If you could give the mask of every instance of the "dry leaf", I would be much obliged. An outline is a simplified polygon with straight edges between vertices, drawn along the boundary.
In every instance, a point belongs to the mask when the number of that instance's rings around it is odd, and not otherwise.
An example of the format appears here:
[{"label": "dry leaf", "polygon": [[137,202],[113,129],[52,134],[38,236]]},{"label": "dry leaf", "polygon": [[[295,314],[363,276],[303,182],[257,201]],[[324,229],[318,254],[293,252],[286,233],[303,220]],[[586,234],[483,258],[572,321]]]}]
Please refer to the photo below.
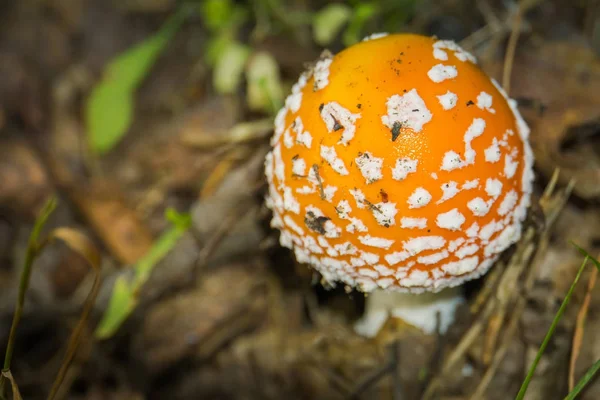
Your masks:
[{"label": "dry leaf", "polygon": [[153,240],[151,233],[137,215],[126,203],[123,199],[123,195],[117,185],[102,181],[94,180],[85,187],[70,190],[71,197],[88,221],[95,232],[99,236],[115,258],[123,264],[132,265],[148,252],[152,246]]},{"label": "dry leaf", "polygon": [[143,325],[138,335],[135,347],[135,355],[151,373],[156,373],[164,370],[185,358],[204,359],[225,343],[261,323],[265,313],[266,301],[265,275],[261,270],[261,265],[254,264],[250,265],[234,265],[221,267],[207,276],[197,288],[158,303],[148,311]]},{"label": "dry leaf", "polygon": [[[561,169],[560,182],[566,185],[573,177],[576,181],[575,193],[585,198],[594,198],[600,196],[600,148],[594,143],[600,130],[600,60],[592,48],[578,42],[559,41],[557,42],[544,42],[538,45],[528,44],[518,50],[514,62],[511,83],[511,96],[519,101],[519,106],[532,129],[531,139],[536,159],[536,168],[549,178],[557,167]],[[496,77],[500,76],[502,63],[498,62],[492,65],[484,65],[485,69]]]}]

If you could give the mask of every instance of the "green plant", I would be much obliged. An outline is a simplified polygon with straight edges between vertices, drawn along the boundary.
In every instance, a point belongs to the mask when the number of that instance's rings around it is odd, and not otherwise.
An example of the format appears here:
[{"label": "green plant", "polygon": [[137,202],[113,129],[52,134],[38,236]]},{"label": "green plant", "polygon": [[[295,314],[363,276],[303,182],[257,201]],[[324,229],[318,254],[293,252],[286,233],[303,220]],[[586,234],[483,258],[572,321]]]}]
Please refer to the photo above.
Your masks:
[{"label": "green plant", "polygon": [[140,291],[148,279],[155,265],[161,260],[173,249],[177,242],[189,228],[191,225],[191,216],[188,214],[180,214],[170,208],[166,213],[166,218],[172,223],[172,227],[161,236],[154,244],[150,250],[134,267],[135,272],[132,280],[130,281],[124,276],[120,276],[115,282],[111,299],[103,317],[96,330],[95,336],[100,339],[106,339],[112,336],[134,310],[138,303]]},{"label": "green plant", "polygon": [[104,71],[102,79],[92,90],[85,105],[85,117],[88,145],[95,154],[105,154],[120,142],[131,125],[134,109],[134,98],[135,92],[141,83],[149,73],[158,58],[179,28],[187,11],[182,9],[170,18],[157,33],[119,55],[108,64]]},{"label": "green plant", "polygon": [[[589,260],[600,270],[600,262],[589,254],[582,248],[574,244],[578,251],[584,255],[584,260],[579,268],[574,280],[567,293],[541,345],[516,397],[516,400],[523,400],[526,394],[529,385],[533,377],[538,364],[556,329],[563,315],[575,289]],[[574,399],[577,395],[593,378],[600,368],[600,360],[598,360],[584,375],[571,392],[564,398],[570,400]]]},{"label": "green plant", "polygon": [[6,350],[4,362],[0,377],[0,400],[8,400],[8,388],[11,387],[13,400],[21,400],[17,383],[11,372],[11,366],[17,335],[18,326],[21,318],[34,262],[46,246],[56,240],[60,240],[72,250],[80,254],[94,270],[94,280],[90,291],[85,301],[81,315],[77,324],[71,334],[63,360],[47,399],[54,399],[62,383],[79,344],[81,337],[99,290],[101,281],[100,276],[100,254],[91,242],[82,234],[69,228],[56,228],[43,238],[41,234],[49,218],[57,206],[56,198],[51,198],[45,205],[37,219],[30,235],[23,267],[21,272],[18,295]]}]

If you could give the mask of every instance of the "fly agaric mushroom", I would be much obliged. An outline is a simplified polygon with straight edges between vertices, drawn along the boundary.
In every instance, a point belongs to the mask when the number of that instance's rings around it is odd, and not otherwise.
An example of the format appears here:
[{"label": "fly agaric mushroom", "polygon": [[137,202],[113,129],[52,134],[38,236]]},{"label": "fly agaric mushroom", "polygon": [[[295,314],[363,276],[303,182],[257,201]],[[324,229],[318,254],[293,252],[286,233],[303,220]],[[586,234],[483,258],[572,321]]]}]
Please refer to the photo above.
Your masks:
[{"label": "fly agaric mushroom", "polygon": [[533,158],[528,139],[529,129],[521,117],[513,100],[477,66],[475,58],[453,42],[412,34],[381,35],[377,34],[334,55],[325,52],[309,70],[302,74],[275,120],[275,130],[265,164],[269,188],[266,205],[273,211],[272,226],[280,231],[280,244],[293,250],[298,261],[313,266],[328,283],[340,282],[365,292],[380,290],[417,293],[438,291],[484,275],[502,252],[519,239],[532,192]]}]

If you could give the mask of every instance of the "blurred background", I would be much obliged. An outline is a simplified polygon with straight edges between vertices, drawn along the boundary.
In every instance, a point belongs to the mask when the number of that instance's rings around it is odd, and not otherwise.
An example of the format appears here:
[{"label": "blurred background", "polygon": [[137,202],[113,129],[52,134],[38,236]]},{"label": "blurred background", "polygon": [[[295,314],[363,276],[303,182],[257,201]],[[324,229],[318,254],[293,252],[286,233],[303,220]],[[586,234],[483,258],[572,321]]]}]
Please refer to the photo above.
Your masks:
[{"label": "blurred background", "polygon": [[[276,0],[0,0],[0,355],[8,347],[14,349],[10,370],[23,399],[43,399],[53,390],[57,399],[508,399],[514,397],[583,259],[570,241],[597,255],[600,250],[600,2],[596,0],[382,0],[360,1]],[[481,67],[500,82],[508,76],[512,95],[530,126],[536,161],[536,198],[528,222],[532,232],[486,278],[466,285],[468,300],[447,335],[426,335],[400,320],[390,320],[374,339],[358,336],[352,326],[365,310],[362,293],[323,289],[313,271],[296,264],[268,226],[270,215],[263,203],[266,183],[261,172],[274,117],[306,63],[315,60],[325,47],[335,53],[375,32],[415,32],[454,40],[478,57]],[[562,399],[590,366],[600,358],[600,292],[594,281],[598,271],[591,266],[584,273],[531,382],[527,399]],[[23,270],[34,264],[18,329],[9,340]],[[600,383],[595,379],[578,398],[600,399]],[[41,228],[37,241],[28,239],[37,221]],[[57,374],[63,385],[52,390]],[[56,208],[45,202],[56,197]]]}]

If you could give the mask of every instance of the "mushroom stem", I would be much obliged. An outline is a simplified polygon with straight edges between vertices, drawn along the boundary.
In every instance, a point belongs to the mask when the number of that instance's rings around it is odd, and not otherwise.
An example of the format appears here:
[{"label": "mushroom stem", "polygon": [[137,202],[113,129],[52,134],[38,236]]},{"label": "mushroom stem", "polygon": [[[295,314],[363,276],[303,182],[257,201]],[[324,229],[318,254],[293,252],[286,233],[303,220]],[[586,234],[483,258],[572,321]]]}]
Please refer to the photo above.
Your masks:
[{"label": "mushroom stem", "polygon": [[[369,294],[366,300],[366,309],[362,318],[355,324],[354,328],[357,333],[366,337],[375,337],[388,318],[398,318],[418,328],[426,334],[431,334],[436,332],[445,333],[454,320],[455,310],[465,301],[460,287],[453,287],[434,293],[429,292],[418,294],[395,292],[387,292],[383,290],[376,290]],[[439,312],[439,323],[437,316]]]}]

